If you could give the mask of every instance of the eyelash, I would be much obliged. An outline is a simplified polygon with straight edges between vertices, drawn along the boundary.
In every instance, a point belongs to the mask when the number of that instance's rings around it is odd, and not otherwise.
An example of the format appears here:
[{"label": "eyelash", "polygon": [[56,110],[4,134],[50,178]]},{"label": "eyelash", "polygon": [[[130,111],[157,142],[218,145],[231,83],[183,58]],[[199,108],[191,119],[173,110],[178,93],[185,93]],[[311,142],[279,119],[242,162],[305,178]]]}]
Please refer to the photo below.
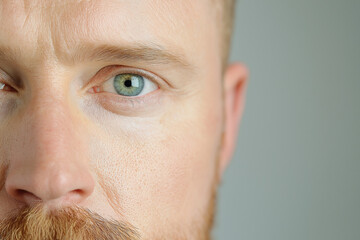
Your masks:
[{"label": "eyelash", "polygon": [[[99,87],[111,79],[120,74],[134,74],[139,75],[147,79],[152,82],[160,88],[158,77],[144,70],[131,68],[132,67],[112,66],[108,67],[105,67],[107,68],[101,70],[95,75],[95,79],[93,80],[91,85],[93,86],[89,89],[92,89],[98,87]],[[133,99],[137,97],[128,97],[124,96],[124,97]],[[106,79],[105,81],[102,79]]]}]

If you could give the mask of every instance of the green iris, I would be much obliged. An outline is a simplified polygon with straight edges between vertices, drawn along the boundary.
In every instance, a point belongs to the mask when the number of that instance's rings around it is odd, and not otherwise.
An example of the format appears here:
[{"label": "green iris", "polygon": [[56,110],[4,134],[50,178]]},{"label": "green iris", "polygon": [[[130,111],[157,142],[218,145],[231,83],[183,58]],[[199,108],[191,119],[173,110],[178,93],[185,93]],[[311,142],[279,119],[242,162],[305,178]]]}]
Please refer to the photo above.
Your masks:
[{"label": "green iris", "polygon": [[136,96],[140,94],[144,88],[144,79],[143,77],[139,75],[126,73],[127,74],[120,74],[115,76],[114,81],[114,87],[117,93],[121,95],[128,96]]}]

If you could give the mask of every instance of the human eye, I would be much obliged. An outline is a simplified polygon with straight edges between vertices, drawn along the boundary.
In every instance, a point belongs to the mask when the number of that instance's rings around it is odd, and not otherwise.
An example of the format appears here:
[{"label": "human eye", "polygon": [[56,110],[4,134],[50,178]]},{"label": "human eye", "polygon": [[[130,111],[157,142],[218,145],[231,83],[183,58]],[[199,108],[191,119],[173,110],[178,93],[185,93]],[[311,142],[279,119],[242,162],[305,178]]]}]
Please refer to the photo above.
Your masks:
[{"label": "human eye", "polygon": [[[9,92],[16,92],[15,88],[14,88],[11,86],[5,83],[4,82],[0,82],[0,91]],[[1,77],[0,80],[1,81]]]},{"label": "human eye", "polygon": [[126,70],[119,73],[115,73],[114,75],[104,82],[97,86],[92,87],[90,92],[97,93],[101,93],[101,92],[114,94],[119,95],[123,97],[138,97],[143,96],[152,92],[159,88],[157,84],[147,76],[143,73],[131,71],[126,71]]},{"label": "human eye", "polygon": [[123,115],[140,116],[140,114],[154,114],[157,108],[158,111],[163,98],[164,98],[166,89],[168,89],[167,81],[156,74],[148,71],[131,67],[119,66],[109,66],[102,69],[91,79],[87,92],[93,95],[95,100],[105,109],[117,114]]},{"label": "human eye", "polygon": [[142,96],[156,90],[158,87],[156,84],[147,78],[138,74],[130,73],[120,73],[111,78],[104,83],[101,88],[94,89],[98,91],[101,90],[101,91],[114,93],[119,95],[129,97]]}]

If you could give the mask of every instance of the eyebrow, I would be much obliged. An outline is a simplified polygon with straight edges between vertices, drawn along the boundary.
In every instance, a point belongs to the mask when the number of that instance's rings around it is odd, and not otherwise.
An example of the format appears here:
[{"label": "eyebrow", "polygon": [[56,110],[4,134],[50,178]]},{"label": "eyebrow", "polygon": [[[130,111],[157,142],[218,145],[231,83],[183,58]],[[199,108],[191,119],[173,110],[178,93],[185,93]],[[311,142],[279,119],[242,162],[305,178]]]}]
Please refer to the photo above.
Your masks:
[{"label": "eyebrow", "polygon": [[182,54],[169,51],[157,45],[146,45],[140,44],[133,46],[127,47],[123,47],[106,44],[94,46],[93,44],[84,44],[77,47],[73,50],[71,54],[62,54],[61,60],[71,64],[78,62],[93,61],[107,61],[124,63],[129,62],[138,62],[150,64],[160,65],[176,65],[188,69],[192,69],[192,66],[186,58]]}]

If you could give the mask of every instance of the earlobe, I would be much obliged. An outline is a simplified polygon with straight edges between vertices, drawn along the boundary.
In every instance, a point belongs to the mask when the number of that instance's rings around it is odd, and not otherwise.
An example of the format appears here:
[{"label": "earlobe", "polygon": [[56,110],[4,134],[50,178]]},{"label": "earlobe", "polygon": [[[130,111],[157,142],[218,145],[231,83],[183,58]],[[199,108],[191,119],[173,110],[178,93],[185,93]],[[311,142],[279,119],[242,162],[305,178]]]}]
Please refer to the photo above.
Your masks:
[{"label": "earlobe", "polygon": [[224,113],[225,117],[224,122],[224,131],[222,147],[221,149],[219,163],[219,176],[221,180],[223,174],[231,159],[235,149],[236,143],[239,124],[241,119],[244,108],[245,100],[245,92],[247,83],[248,75],[248,69],[241,63],[235,63],[228,66],[228,67],[225,73],[224,80]]}]

